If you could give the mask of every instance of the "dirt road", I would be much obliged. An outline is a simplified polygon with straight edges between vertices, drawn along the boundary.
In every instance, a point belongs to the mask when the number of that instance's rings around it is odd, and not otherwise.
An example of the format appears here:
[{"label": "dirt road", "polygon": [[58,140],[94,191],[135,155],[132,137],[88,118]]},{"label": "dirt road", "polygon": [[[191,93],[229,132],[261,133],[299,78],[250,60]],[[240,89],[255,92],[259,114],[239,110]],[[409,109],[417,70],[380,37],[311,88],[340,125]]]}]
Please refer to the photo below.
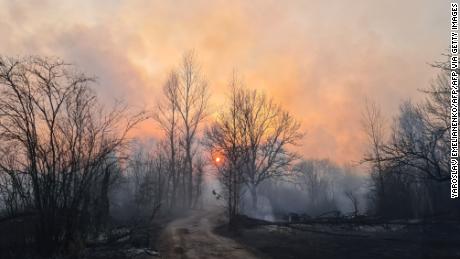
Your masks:
[{"label": "dirt road", "polygon": [[239,258],[249,259],[258,258],[241,245],[230,239],[214,234],[213,230],[219,223],[219,218],[222,214],[213,210],[206,211],[194,211],[189,216],[171,222],[165,229],[160,238],[160,242],[159,246],[161,258],[166,259],[193,259],[197,258],[201,259],[216,258],[222,259]]}]

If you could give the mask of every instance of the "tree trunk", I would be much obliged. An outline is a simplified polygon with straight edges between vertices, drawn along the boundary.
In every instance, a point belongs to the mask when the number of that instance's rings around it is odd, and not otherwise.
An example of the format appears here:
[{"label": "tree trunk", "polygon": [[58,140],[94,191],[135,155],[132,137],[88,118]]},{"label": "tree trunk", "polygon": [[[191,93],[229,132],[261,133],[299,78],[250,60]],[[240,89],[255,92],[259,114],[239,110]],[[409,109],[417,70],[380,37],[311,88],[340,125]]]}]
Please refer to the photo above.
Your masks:
[{"label": "tree trunk", "polygon": [[104,230],[106,227],[106,222],[108,218],[109,212],[109,199],[108,194],[109,190],[110,178],[111,171],[110,170],[110,165],[108,165],[105,169],[104,175],[101,184],[100,203],[97,209],[96,216],[96,231],[98,232]]},{"label": "tree trunk", "polygon": [[254,211],[257,211],[258,207],[258,199],[257,190],[257,186],[252,186],[251,185],[250,190],[252,201],[252,207]]},{"label": "tree trunk", "polygon": [[[193,197],[193,175],[192,156],[191,158],[190,150],[187,150],[187,164],[188,182],[187,195],[188,197],[187,202],[188,208],[190,208],[192,207]],[[190,148],[191,147],[187,148],[190,149]]]}]

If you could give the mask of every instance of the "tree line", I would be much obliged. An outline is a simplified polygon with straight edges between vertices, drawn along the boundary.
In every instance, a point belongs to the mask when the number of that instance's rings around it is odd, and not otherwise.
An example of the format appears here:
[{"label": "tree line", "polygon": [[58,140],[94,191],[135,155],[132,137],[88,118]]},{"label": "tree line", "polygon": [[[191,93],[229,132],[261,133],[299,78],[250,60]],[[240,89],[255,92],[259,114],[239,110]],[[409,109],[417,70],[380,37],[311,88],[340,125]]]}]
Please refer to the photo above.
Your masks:
[{"label": "tree line", "polygon": [[372,180],[371,197],[372,212],[383,217],[397,218],[430,217],[437,216],[454,217],[459,215],[460,207],[458,201],[449,199],[450,183],[450,169],[449,165],[450,153],[450,74],[451,70],[447,63],[440,62],[433,65],[440,72],[433,81],[430,88],[421,90],[425,97],[423,101],[416,103],[409,101],[403,102],[400,106],[398,115],[389,124],[379,108],[374,102],[367,102],[366,108],[363,114],[363,121],[370,145],[369,150],[362,161],[371,165],[371,176]]}]

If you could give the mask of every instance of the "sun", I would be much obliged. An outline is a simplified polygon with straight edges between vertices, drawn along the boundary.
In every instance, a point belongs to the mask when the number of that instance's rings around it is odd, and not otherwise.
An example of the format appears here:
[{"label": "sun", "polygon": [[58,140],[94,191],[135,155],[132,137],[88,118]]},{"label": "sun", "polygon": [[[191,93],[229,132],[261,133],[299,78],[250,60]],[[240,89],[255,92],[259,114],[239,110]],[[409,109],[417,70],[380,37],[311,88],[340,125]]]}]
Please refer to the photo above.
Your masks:
[{"label": "sun", "polygon": [[221,159],[220,157],[216,157],[215,160],[216,163],[218,163],[222,160]]}]

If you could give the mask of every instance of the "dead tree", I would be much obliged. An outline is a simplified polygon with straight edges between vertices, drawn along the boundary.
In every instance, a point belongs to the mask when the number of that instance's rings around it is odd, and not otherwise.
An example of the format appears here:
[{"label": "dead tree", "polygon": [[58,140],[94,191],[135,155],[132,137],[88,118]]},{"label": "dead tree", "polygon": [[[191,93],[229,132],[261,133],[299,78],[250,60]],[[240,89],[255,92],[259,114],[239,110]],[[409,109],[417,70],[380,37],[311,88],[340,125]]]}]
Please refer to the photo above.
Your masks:
[{"label": "dead tree", "polygon": [[359,207],[359,203],[358,199],[353,191],[354,190],[347,190],[344,192],[346,196],[350,201],[353,207],[353,215],[356,217],[358,214],[359,210],[358,205]]},{"label": "dead tree", "polygon": [[290,166],[297,157],[294,153],[287,150],[288,145],[295,145],[302,135],[299,131],[300,125],[289,113],[284,111],[270,99],[258,92],[244,88],[234,75],[230,84],[231,92],[228,109],[220,114],[217,121],[208,131],[207,136],[211,143],[211,151],[224,157],[224,167],[220,172],[225,178],[224,184],[230,185],[226,188],[234,188],[229,192],[235,195],[240,192],[240,184],[244,183],[251,193],[253,209],[257,209],[257,186],[266,180],[284,175],[288,172]]},{"label": "dead tree", "polygon": [[207,83],[201,73],[200,69],[195,60],[194,52],[190,51],[185,54],[183,58],[182,65],[179,70],[178,75],[178,85],[176,99],[176,107],[181,119],[181,127],[179,128],[181,132],[181,145],[183,146],[185,157],[185,171],[187,184],[186,185],[186,194],[187,200],[185,201],[187,206],[191,207],[194,199],[193,198],[194,193],[193,190],[193,151],[196,141],[198,128],[207,115],[207,106],[209,97]]},{"label": "dead tree", "polygon": [[289,171],[289,167],[297,158],[296,154],[288,150],[289,145],[295,145],[302,137],[300,130],[300,125],[292,116],[264,94],[260,93],[255,90],[240,88],[237,102],[239,107],[238,112],[242,114],[238,116],[245,129],[244,140],[247,159],[247,167],[245,171],[246,182],[251,194],[253,209],[257,209],[258,200],[257,191],[257,187],[263,182],[268,179],[283,176]]},{"label": "dead tree", "polygon": [[385,192],[384,169],[382,153],[385,142],[385,119],[382,114],[379,106],[374,102],[366,99],[364,113],[363,113],[361,122],[368,139],[369,145],[369,149],[365,155],[362,163],[371,163],[372,172],[371,173],[374,180],[376,193],[375,198],[379,208],[384,208],[383,204],[385,199]]},{"label": "dead tree", "polygon": [[240,99],[239,82],[234,74],[229,84],[231,92],[227,109],[222,111],[218,116],[216,121],[206,130],[205,137],[205,144],[209,151],[212,159],[212,162],[216,169],[218,178],[223,188],[223,195],[226,200],[226,205],[230,226],[234,226],[236,217],[239,214],[243,183],[245,183],[244,168],[247,162],[245,137],[246,133],[246,126],[242,123],[240,108]]},{"label": "dead tree", "polygon": [[167,81],[163,88],[164,97],[161,103],[158,105],[157,110],[154,115],[154,118],[160,126],[164,134],[166,139],[164,144],[165,150],[168,150],[167,161],[168,159],[168,172],[167,190],[170,191],[169,208],[174,209],[177,201],[180,178],[179,171],[180,168],[179,163],[181,161],[180,157],[179,142],[180,138],[179,125],[179,117],[178,106],[177,104],[179,83],[178,75],[175,71],[171,72]]},{"label": "dead tree", "polygon": [[48,254],[81,238],[86,227],[81,225],[85,222],[87,209],[91,198],[89,194],[92,186],[98,182],[105,162],[111,155],[116,154],[127,144],[126,136],[130,129],[144,118],[143,112],[130,117],[125,107],[119,105],[107,113],[98,103],[96,97],[90,88],[93,79],[83,74],[77,73],[73,67],[59,60],[34,57],[24,59],[0,58],[0,172],[14,192],[22,196],[20,201],[38,213],[38,220],[36,241],[43,253]]},{"label": "dead tree", "polygon": [[410,167],[420,172],[419,176],[428,179],[441,182],[450,180],[449,156],[450,148],[450,85],[448,77],[450,75],[444,71],[437,78],[430,89],[424,91],[427,95],[425,102],[419,105],[414,105],[409,102],[404,103],[400,109],[400,115],[395,124],[391,140],[384,146],[385,160],[394,163]]},{"label": "dead tree", "polygon": [[[187,52],[183,58],[182,64],[178,70],[172,72],[164,88],[164,101],[159,107],[155,118],[160,125],[169,141],[170,159],[170,169],[172,181],[172,197],[171,201],[175,203],[179,190],[182,206],[187,207],[193,206],[195,192],[193,176],[194,174],[194,152],[197,142],[197,135],[199,128],[206,116],[206,112],[209,96],[207,88],[207,84],[202,75],[199,67],[196,63],[193,52]],[[184,164],[179,164],[180,160]]]}]

